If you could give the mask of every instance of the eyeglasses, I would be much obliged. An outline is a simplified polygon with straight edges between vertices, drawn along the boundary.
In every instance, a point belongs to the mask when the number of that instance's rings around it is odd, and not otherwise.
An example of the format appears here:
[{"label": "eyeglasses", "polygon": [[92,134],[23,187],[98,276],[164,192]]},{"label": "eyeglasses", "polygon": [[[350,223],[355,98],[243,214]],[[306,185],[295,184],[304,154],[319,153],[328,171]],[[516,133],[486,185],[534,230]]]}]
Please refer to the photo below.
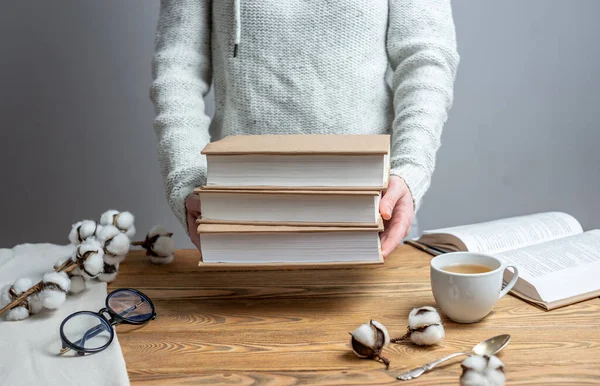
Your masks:
[{"label": "eyeglasses", "polygon": [[80,356],[99,352],[107,348],[112,342],[114,338],[114,331],[112,327],[118,324],[129,324],[140,325],[156,318],[153,304],[147,296],[138,290],[127,288],[115,290],[108,295],[106,301],[106,307],[97,312],[85,311],[76,312],[64,319],[60,326],[60,334],[62,342],[61,354],[73,349]]}]

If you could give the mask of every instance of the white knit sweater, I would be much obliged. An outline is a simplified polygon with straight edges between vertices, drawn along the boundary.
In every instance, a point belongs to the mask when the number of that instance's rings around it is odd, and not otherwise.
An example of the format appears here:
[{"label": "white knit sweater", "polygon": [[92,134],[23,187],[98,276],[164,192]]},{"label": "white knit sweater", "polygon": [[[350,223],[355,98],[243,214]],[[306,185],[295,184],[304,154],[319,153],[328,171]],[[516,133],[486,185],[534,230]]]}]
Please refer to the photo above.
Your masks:
[{"label": "white knit sweater", "polygon": [[[151,95],[157,114],[154,125],[158,141],[158,155],[169,203],[182,224],[186,224],[184,199],[194,188],[204,183],[206,176],[206,159],[199,153],[208,142],[228,135],[313,133],[392,134],[391,174],[403,177],[412,193],[417,209],[430,184],[442,130],[453,101],[453,87],[459,60],[450,0],[162,0],[157,31]],[[213,120],[206,114],[204,100],[214,80],[216,107]],[[385,80],[387,66],[394,72],[391,87]],[[236,58],[233,47],[238,39],[239,45]]]}]

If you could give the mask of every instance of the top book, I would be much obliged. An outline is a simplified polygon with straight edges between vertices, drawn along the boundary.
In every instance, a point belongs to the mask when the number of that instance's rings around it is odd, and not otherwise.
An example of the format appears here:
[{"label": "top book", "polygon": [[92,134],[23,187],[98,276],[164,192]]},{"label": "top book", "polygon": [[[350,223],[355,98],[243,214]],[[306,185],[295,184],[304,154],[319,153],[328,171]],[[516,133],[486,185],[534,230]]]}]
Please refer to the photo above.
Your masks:
[{"label": "top book", "polygon": [[208,168],[206,188],[233,189],[294,189],[298,188],[313,189],[378,190],[387,188],[389,169],[390,135],[336,135],[308,134],[306,135],[254,135],[230,136],[208,144],[201,153],[206,155]]},{"label": "top book", "polygon": [[202,154],[209,155],[232,155],[255,154],[277,154],[300,155],[372,155],[389,153],[390,147],[390,135],[342,135],[320,134],[308,134],[306,135],[251,135],[229,136],[217,141],[210,143],[203,149]]}]

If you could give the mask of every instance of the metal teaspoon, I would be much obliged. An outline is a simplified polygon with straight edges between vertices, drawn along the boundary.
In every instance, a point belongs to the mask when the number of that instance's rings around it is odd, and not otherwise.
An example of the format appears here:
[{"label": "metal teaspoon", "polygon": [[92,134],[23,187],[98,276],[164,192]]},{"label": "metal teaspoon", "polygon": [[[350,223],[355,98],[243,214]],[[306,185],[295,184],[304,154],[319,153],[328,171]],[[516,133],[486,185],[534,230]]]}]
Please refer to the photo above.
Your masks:
[{"label": "metal teaspoon", "polygon": [[511,337],[507,334],[503,334],[484,340],[473,347],[472,352],[462,352],[451,354],[433,362],[431,362],[422,366],[411,370],[398,376],[398,380],[410,380],[418,377],[424,373],[429,371],[441,363],[458,356],[465,355],[494,355],[508,345]]}]

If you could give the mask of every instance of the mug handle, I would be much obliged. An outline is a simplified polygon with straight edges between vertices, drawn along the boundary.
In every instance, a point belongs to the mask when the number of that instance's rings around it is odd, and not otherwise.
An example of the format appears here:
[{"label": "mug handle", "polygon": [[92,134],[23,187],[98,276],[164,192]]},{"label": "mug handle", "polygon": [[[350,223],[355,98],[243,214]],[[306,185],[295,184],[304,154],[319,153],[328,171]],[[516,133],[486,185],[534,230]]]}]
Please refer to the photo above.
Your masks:
[{"label": "mug handle", "polygon": [[508,265],[503,269],[505,270],[509,268],[513,268],[514,273],[513,276],[511,280],[501,292],[498,299],[500,299],[504,296],[513,288],[517,281],[519,276],[519,272],[516,266],[512,265]]}]

